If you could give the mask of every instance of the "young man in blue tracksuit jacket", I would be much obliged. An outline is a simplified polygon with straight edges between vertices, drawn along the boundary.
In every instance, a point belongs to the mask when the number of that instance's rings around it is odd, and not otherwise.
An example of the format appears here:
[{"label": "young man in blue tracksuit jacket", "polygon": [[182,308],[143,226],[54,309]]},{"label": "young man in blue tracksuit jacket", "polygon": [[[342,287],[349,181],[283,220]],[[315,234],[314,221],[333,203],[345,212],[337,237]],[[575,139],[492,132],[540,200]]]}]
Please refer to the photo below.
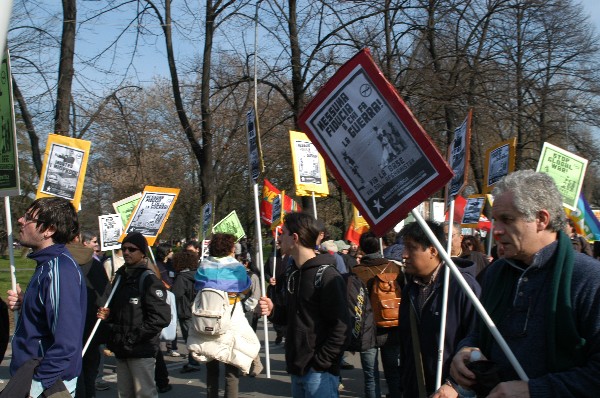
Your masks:
[{"label": "young man in blue tracksuit jacket", "polygon": [[41,357],[41,363],[34,373],[30,394],[34,398],[39,397],[43,391],[59,381],[63,382],[68,391],[74,392],[82,361],[82,338],[87,304],[86,285],[81,274],[79,266],[65,247],[79,232],[77,214],[69,201],[61,198],[42,198],[35,201],[18,221],[20,227],[19,238],[23,246],[30,247],[33,251],[28,257],[37,262],[36,269],[24,294],[18,285],[16,291],[9,291],[8,300],[9,309],[21,311],[12,342],[12,360],[10,366],[11,375],[28,360]]}]

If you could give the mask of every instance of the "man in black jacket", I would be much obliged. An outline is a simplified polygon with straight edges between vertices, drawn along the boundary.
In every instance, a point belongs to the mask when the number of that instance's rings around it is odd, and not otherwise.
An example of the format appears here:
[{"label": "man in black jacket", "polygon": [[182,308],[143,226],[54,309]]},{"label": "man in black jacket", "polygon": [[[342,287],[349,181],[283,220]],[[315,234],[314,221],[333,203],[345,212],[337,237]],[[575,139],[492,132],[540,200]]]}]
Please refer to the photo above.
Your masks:
[{"label": "man in black jacket", "polygon": [[152,272],[148,273],[146,253],[148,246],[145,237],[136,231],[125,236],[121,246],[126,265],[117,271],[115,281],[120,280],[109,308],[99,308],[98,317],[107,321],[110,332],[107,347],[114,353],[117,360],[117,384],[119,397],[145,398],[158,396],[154,380],[155,357],[159,348],[159,335],[162,329],[170,323],[170,307],[166,302],[166,292],[163,284]]},{"label": "man in black jacket", "polygon": [[[109,284],[108,278],[101,263],[94,258],[94,249],[81,243],[81,239],[78,236],[74,241],[66,245],[74,260],[80,265],[82,273],[86,283],[87,293],[87,305],[83,339],[84,346],[85,345],[97,320],[96,313],[101,298],[106,289]],[[99,347],[102,341],[101,333],[96,333],[82,358],[82,370],[77,382],[76,394],[76,398],[92,398],[96,396],[95,392],[96,388],[96,379],[101,359],[101,353]]]},{"label": "man in black jacket", "polygon": [[[263,315],[270,315],[272,321],[287,324],[286,347],[286,365],[292,379],[292,397],[337,397],[341,356],[346,348],[349,323],[344,279],[335,268],[335,259],[329,254],[316,255],[314,250],[319,232],[316,221],[312,216],[301,213],[289,213],[285,218],[280,241],[282,253],[292,255],[295,263],[286,279],[288,295],[287,305],[274,305],[269,298],[261,297],[260,304]],[[320,276],[317,281],[318,271]]]}]

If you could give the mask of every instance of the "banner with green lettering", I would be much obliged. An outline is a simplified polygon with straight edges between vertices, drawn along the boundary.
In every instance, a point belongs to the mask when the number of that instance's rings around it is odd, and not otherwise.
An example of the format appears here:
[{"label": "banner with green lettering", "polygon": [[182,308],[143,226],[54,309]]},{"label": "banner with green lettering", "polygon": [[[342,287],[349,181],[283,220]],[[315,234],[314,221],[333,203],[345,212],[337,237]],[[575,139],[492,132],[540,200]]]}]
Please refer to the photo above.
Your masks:
[{"label": "banner with green lettering", "polygon": [[563,197],[563,205],[571,210],[576,210],[579,197],[587,166],[588,160],[565,150],[561,148],[545,142],[542,149],[540,159],[536,171],[546,173],[552,177]]},{"label": "banner with green lettering", "polygon": [[20,195],[20,183],[18,163],[18,156],[16,134],[12,90],[12,82],[10,68],[10,57],[7,49],[3,55],[0,67],[0,196],[15,196]]}]

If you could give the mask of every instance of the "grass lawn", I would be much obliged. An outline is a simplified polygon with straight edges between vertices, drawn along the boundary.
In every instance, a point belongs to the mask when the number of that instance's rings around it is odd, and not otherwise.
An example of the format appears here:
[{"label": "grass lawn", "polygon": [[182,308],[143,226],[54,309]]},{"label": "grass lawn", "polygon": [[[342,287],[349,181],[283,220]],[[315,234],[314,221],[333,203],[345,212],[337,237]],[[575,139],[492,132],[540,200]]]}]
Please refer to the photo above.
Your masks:
[{"label": "grass lawn", "polygon": [[[16,250],[14,254],[15,256],[16,280],[24,291],[33,273],[36,264],[35,261],[28,259],[25,255],[21,256],[21,250]],[[11,289],[11,285],[10,262],[7,255],[0,257],[0,297],[6,302],[7,293],[6,292]],[[10,333],[12,334],[14,327],[14,317],[11,312],[9,319],[10,319]]]}]

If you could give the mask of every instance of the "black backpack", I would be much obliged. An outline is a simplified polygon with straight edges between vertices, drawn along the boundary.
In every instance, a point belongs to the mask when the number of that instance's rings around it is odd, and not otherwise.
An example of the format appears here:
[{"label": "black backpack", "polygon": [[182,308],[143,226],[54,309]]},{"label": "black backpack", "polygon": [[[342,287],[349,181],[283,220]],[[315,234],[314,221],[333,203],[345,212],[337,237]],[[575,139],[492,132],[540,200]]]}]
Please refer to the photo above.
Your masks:
[{"label": "black backpack", "polygon": [[[347,305],[350,318],[350,332],[348,336],[348,345],[346,350],[352,352],[362,352],[376,346],[376,331],[373,310],[369,298],[368,290],[365,284],[354,273],[347,273],[342,275],[346,283]],[[323,273],[329,267],[336,269],[335,265],[321,265],[317,271],[315,278],[315,287],[320,289]]]}]

